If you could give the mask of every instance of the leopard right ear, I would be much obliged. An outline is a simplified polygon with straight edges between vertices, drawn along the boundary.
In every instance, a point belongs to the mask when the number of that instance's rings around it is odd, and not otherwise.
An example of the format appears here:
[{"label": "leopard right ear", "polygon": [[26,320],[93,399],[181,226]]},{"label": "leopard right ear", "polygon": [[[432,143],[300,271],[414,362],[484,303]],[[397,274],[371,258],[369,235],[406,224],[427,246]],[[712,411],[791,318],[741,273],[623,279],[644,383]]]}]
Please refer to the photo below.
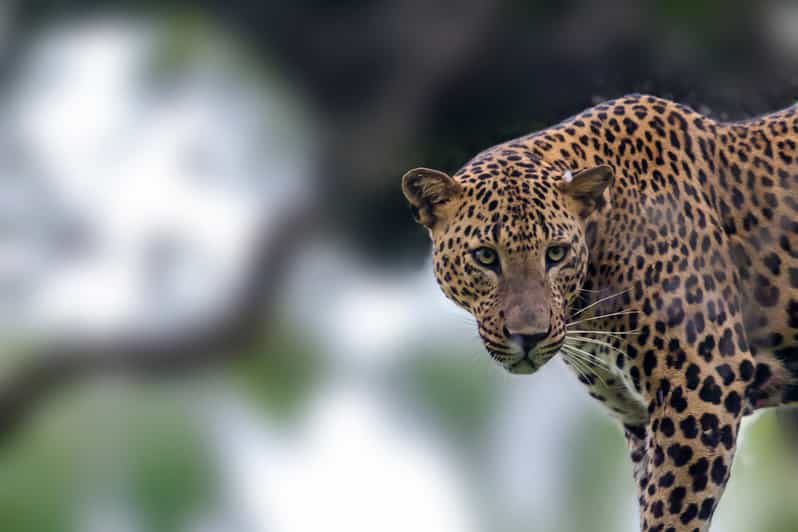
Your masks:
[{"label": "leopard right ear", "polygon": [[575,208],[579,215],[585,218],[592,212],[604,204],[604,191],[610,187],[614,179],[613,171],[610,166],[603,164],[598,166],[581,170],[573,175],[569,172],[563,180],[561,188],[566,194],[570,201],[575,204]]},{"label": "leopard right ear", "polygon": [[450,201],[460,196],[461,192],[461,186],[444,172],[426,168],[416,168],[406,173],[402,179],[402,190],[411,207],[415,220],[431,230],[438,223],[446,217],[448,213],[446,208]]}]

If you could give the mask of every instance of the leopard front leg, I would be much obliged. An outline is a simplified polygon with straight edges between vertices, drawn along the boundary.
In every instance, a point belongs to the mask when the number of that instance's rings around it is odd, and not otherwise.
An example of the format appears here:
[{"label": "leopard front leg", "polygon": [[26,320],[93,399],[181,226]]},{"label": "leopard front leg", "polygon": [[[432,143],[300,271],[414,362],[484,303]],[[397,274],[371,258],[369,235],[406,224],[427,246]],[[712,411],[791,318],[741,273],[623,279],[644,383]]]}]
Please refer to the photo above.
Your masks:
[{"label": "leopard front leg", "polygon": [[[632,451],[633,460],[637,459],[636,476],[643,531],[672,532],[706,532],[730,474],[743,407],[748,374],[738,368],[754,363],[750,353],[735,346],[733,357],[723,339],[728,333],[718,331],[722,347],[718,348],[718,342],[705,341],[704,345],[714,344],[712,352],[706,349],[700,354],[689,349],[676,348],[663,365],[651,372],[650,388],[652,397],[648,407],[649,416],[644,435],[627,436],[631,444],[638,443]],[[670,346],[675,348],[680,341],[671,340]],[[676,368],[678,361],[683,361],[682,367]]]},{"label": "leopard front leg", "polygon": [[[648,485],[647,477],[648,471],[648,457],[646,451],[646,429],[645,425],[624,425],[624,430],[630,457],[632,462],[633,473],[633,477],[639,493]],[[642,498],[640,502],[642,506]]]}]

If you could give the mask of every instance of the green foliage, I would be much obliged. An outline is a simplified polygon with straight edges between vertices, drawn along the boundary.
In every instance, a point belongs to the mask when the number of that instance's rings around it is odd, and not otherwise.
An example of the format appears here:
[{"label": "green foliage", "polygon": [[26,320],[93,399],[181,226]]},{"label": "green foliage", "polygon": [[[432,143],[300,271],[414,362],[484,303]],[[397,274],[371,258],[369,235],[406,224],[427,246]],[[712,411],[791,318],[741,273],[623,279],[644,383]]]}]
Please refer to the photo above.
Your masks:
[{"label": "green foliage", "polygon": [[63,441],[46,442],[44,438],[38,437],[23,442],[12,450],[6,451],[0,459],[0,523],[3,523],[3,529],[12,532],[60,532],[68,530],[67,523],[72,522],[71,513],[74,499],[63,496],[71,491],[70,482],[76,479],[79,472],[75,468],[74,451]]},{"label": "green foliage", "polygon": [[232,369],[232,377],[245,393],[270,415],[280,420],[289,420],[301,412],[301,408],[312,395],[312,390],[321,378],[324,369],[320,349],[311,338],[298,332],[290,326],[278,323],[270,327],[270,332],[247,353],[243,354]]},{"label": "green foliage", "polygon": [[764,532],[795,532],[798,521],[798,508],[795,504],[795,495],[798,491],[798,456],[793,442],[787,439],[776,411],[765,411],[748,422],[748,427],[743,433],[742,443],[738,450],[731,477],[725,494],[718,509],[718,516],[721,520],[725,514],[738,516],[739,523],[735,530],[755,529]]},{"label": "green foliage", "polygon": [[214,476],[197,430],[186,411],[187,403],[179,394],[165,392],[164,386],[132,386],[121,382],[113,391],[101,386],[86,385],[64,395],[59,401],[40,412],[20,434],[0,451],[0,522],[5,532],[66,532],[79,529],[80,521],[98,500],[118,500],[135,515],[149,532],[179,532],[201,508],[206,508],[213,498]]},{"label": "green foliage", "polygon": [[409,359],[398,372],[398,379],[405,385],[407,397],[412,397],[443,431],[447,435],[452,437],[462,444],[476,441],[475,437],[483,434],[495,411],[500,392],[491,371],[476,365],[465,357],[461,359],[443,355],[441,351],[430,350],[416,355]]},{"label": "green foliage", "polygon": [[209,506],[213,498],[214,475],[207,466],[209,459],[196,433],[188,427],[181,425],[171,413],[159,416],[151,411],[143,422],[140,430],[130,435],[134,438],[129,442],[135,450],[128,465],[127,482],[132,501],[144,518],[147,530],[169,532],[183,530],[186,520]]},{"label": "green foliage", "polygon": [[617,530],[621,509],[626,508],[623,503],[626,497],[633,497],[634,493],[631,468],[628,462],[623,435],[617,424],[602,412],[597,412],[592,409],[579,420],[574,423],[574,432],[565,440],[572,443],[568,453],[572,458],[564,472],[565,496],[572,501],[568,506],[574,510],[563,514],[564,526],[561,530],[578,531],[588,530],[601,531]]}]

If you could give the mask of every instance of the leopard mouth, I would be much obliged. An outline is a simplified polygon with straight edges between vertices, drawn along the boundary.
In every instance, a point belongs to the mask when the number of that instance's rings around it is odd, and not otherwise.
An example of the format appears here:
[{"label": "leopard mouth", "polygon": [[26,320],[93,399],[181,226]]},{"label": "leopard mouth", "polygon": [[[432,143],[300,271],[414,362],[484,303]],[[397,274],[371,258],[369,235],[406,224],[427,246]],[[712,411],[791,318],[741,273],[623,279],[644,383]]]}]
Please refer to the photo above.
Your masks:
[{"label": "leopard mouth", "polygon": [[520,356],[506,362],[500,362],[505,370],[512,374],[521,375],[528,375],[536,372],[559,352],[562,342],[560,342],[543,350],[536,350]]},{"label": "leopard mouth", "polygon": [[519,375],[524,375],[531,374],[537,371],[539,368],[531,358],[527,355],[516,362],[504,367],[509,373]]}]

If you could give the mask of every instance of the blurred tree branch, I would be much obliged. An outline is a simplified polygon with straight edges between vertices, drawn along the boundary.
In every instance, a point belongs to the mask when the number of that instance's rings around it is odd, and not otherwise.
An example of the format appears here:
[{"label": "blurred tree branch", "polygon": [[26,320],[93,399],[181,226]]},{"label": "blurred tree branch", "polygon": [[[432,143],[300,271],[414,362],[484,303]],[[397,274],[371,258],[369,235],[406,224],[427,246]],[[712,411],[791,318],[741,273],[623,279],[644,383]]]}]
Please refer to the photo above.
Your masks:
[{"label": "blurred tree branch", "polygon": [[134,335],[59,343],[27,355],[16,370],[10,368],[0,379],[0,439],[13,434],[13,430],[33,412],[36,406],[60,388],[77,379],[105,372],[118,372],[147,375],[177,374],[206,367],[244,353],[262,334],[267,334],[275,299],[279,296],[286,267],[314,229],[317,221],[311,209],[304,208],[295,211],[270,228],[264,228],[259,235],[253,260],[246,271],[238,293],[229,308],[216,319],[179,331],[172,335],[148,336]]}]

